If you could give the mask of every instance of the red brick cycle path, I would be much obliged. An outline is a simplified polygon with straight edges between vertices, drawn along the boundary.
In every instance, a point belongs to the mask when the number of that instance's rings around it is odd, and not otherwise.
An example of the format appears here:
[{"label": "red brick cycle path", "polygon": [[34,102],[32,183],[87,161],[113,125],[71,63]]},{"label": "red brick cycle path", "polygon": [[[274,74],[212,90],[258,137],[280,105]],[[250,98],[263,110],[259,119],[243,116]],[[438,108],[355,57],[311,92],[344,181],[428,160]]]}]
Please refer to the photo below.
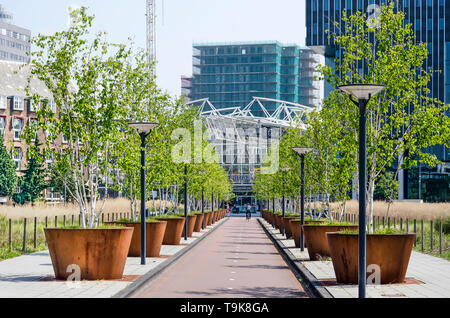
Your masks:
[{"label": "red brick cycle path", "polygon": [[146,298],[262,298],[287,298],[308,297],[303,288],[254,217],[249,222],[244,218],[236,217],[229,220],[185,255],[170,268],[154,280],[137,291],[133,297]]}]

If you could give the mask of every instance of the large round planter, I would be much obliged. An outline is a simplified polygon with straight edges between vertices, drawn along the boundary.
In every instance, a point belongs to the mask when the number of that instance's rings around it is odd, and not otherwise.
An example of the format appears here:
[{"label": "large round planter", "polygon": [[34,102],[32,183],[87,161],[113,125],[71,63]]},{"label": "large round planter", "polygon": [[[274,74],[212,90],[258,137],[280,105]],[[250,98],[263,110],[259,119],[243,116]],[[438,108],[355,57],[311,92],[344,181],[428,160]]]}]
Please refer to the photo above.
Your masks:
[{"label": "large round planter", "polygon": [[303,227],[304,234],[306,247],[307,247],[310,260],[320,260],[321,257],[330,257],[331,255],[329,250],[326,232],[337,232],[345,230],[357,230],[359,226],[335,225],[323,225],[305,224]]},{"label": "large round planter", "polygon": [[201,232],[202,228],[202,224],[205,216],[205,214],[197,214],[197,216],[194,227],[194,232]]},{"label": "large round planter", "polygon": [[[187,237],[192,237],[194,230],[195,225],[197,217],[197,215],[192,215],[188,216],[188,223],[187,225],[188,229],[188,233]],[[184,225],[181,237],[184,237],[184,230],[185,226]]]},{"label": "large round planter", "polygon": [[287,217],[282,217],[282,220],[285,231],[285,235],[287,239],[291,238],[292,237],[292,233],[290,225],[289,220],[298,218],[298,216],[293,217],[291,216]]},{"label": "large round planter", "polygon": [[163,240],[163,244],[166,245],[180,245],[181,235],[183,231],[185,220],[184,218],[178,218],[180,217],[176,218],[157,218],[157,220],[163,221],[167,221],[167,225]]},{"label": "large round planter", "polygon": [[[402,283],[404,282],[415,237],[415,233],[408,233],[404,234],[382,235],[367,235],[367,243],[366,266],[374,264],[379,266],[381,278],[379,283],[383,284]],[[358,284],[358,234],[326,233],[327,237],[337,282],[344,284]],[[368,272],[367,277],[373,273]]]},{"label": "large round planter", "polygon": [[[159,221],[155,222],[146,222],[146,257],[159,257],[162,244],[165,232],[167,225],[167,221]],[[141,257],[141,223],[137,222],[130,223],[110,222],[105,222],[105,224],[113,224],[122,225],[126,227],[133,227],[134,229],[132,239],[131,238],[130,248],[128,253],[128,257]]]},{"label": "large round planter", "polygon": [[212,224],[212,212],[207,212],[205,216],[206,217],[205,222],[205,226],[208,226]]},{"label": "large round planter", "polygon": [[[300,237],[301,231],[300,233],[301,225],[301,220],[297,219],[290,219],[289,222],[291,229],[292,236],[294,237],[294,240],[296,248],[300,248]],[[324,223],[324,221],[305,221],[304,224],[317,224]],[[304,242],[306,246],[306,238],[304,241]]]},{"label": "large round planter", "polygon": [[44,230],[55,274],[56,279],[66,280],[73,272],[74,268],[69,266],[77,265],[80,270],[80,280],[109,280],[122,278],[125,265],[133,233],[133,228],[124,228],[113,229],[69,229],[45,228]]},{"label": "large round planter", "polygon": [[277,214],[274,214],[275,220],[275,228],[276,228],[281,231],[281,216]]}]

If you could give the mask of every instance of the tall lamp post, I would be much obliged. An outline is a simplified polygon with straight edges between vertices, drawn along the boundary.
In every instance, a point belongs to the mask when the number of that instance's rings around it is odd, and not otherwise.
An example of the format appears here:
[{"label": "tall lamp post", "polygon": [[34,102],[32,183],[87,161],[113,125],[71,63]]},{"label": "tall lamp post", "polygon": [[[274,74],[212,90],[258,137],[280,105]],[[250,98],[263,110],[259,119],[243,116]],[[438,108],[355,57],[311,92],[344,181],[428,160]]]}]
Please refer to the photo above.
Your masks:
[{"label": "tall lamp post", "polygon": [[188,176],[188,171],[187,164],[185,164],[184,170],[185,176],[184,195],[184,211],[185,223],[184,236],[184,240],[187,241],[188,237],[188,215],[187,211],[188,207],[188,197],[187,192],[188,187],[187,182],[188,184],[188,179],[187,174]]},{"label": "tall lamp post", "polygon": [[202,225],[202,229],[206,228],[205,227],[204,209],[204,187],[202,187],[202,192],[201,201],[202,199],[201,208],[201,212],[203,216]]},{"label": "tall lamp post", "polygon": [[350,100],[359,108],[359,234],[358,257],[358,268],[359,274],[358,291],[359,298],[366,298],[366,155],[366,114],[367,106],[371,98],[386,88],[384,85],[368,84],[351,84],[338,87],[343,92],[349,95]]},{"label": "tall lamp post", "polygon": [[[288,167],[284,167],[281,169],[283,172],[283,187],[282,204],[282,216],[283,220],[284,220],[285,214],[285,173],[291,169]],[[285,229],[283,225],[284,223],[283,222],[281,224],[281,234],[284,235],[285,235]]]},{"label": "tall lamp post", "polygon": [[304,187],[305,186],[304,179],[305,179],[304,172],[304,161],[306,154],[312,151],[313,149],[309,147],[294,147],[293,150],[300,156],[301,160],[301,217],[300,238],[300,245],[302,253],[304,250],[304,234],[303,230],[304,220],[304,200],[305,202],[304,195],[305,190]]},{"label": "tall lamp post", "polygon": [[139,133],[141,140],[141,168],[140,172],[141,188],[141,242],[141,249],[140,253],[141,257],[141,265],[146,265],[146,225],[145,218],[146,220],[145,211],[146,194],[145,187],[145,157],[146,137],[150,134],[151,130],[158,126],[158,123],[154,122],[135,122],[127,124]]}]

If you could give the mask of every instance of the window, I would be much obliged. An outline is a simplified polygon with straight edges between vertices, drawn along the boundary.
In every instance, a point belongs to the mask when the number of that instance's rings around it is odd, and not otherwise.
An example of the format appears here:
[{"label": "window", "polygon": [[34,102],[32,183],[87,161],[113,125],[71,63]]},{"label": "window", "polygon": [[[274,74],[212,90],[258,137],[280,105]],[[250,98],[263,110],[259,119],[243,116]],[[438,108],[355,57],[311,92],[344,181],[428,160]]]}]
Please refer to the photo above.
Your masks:
[{"label": "window", "polygon": [[406,9],[409,5],[409,0],[405,0],[404,2],[404,6]]},{"label": "window", "polygon": [[21,166],[22,154],[23,156],[21,148],[15,148],[13,155],[13,160],[16,165],[16,170],[21,170]]},{"label": "window", "polygon": [[440,31],[444,30],[444,20],[445,19],[441,18],[439,20],[439,30],[442,30]]},{"label": "window", "polygon": [[23,125],[23,119],[21,118],[14,118],[13,124],[14,136],[14,140],[20,140],[20,136],[22,131]]},{"label": "window", "polygon": [[[0,134],[2,135],[4,134],[4,130],[6,125],[6,118],[4,117],[0,117]],[[0,142],[2,142],[1,140]]]},{"label": "window", "polygon": [[36,102],[32,99],[29,99],[29,112],[36,112],[37,110],[37,106]]},{"label": "window", "polygon": [[433,0],[428,0],[428,6],[431,7],[432,7],[433,3]]},{"label": "window", "polygon": [[336,0],[335,3],[335,10],[339,10],[340,8],[340,0]]},{"label": "window", "polygon": [[56,112],[56,103],[52,100],[51,99],[48,103],[49,108],[54,112]]},{"label": "window", "polygon": [[14,98],[13,96],[13,110],[15,110],[22,111],[23,109],[23,105],[24,101],[23,98],[15,96]]},{"label": "window", "polygon": [[46,159],[46,163],[49,164],[51,164],[54,160],[54,152],[52,151],[50,151]]},{"label": "window", "polygon": [[7,97],[5,96],[0,96],[0,109],[6,109],[7,107]]},{"label": "window", "polygon": [[432,29],[432,20],[430,17],[427,22],[428,22],[428,30],[431,31]]},{"label": "window", "polygon": [[420,19],[416,19],[416,23],[415,28],[416,31],[420,31],[421,29],[421,22],[420,24],[421,20]]}]

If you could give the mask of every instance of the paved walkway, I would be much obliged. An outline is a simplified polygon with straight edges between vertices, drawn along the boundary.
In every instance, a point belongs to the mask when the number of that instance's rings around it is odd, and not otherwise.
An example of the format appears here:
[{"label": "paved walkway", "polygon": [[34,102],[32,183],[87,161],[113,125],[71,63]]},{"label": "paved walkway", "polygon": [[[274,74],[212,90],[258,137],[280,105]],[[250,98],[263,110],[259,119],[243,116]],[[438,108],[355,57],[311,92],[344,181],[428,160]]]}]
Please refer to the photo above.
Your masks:
[{"label": "paved walkway", "polygon": [[244,218],[232,218],[185,255],[163,274],[135,293],[133,297],[168,298],[245,298],[308,297],[301,285],[282,258],[255,218],[252,218],[249,222]]},{"label": "paved walkway", "polygon": [[124,279],[116,281],[82,281],[77,284],[60,281],[55,281],[53,268],[50,256],[48,251],[39,252],[18,257],[0,262],[0,298],[102,298],[111,297],[128,287],[141,276],[149,272],[159,265],[168,261],[170,257],[179,252],[227,220],[222,218],[222,220],[207,228],[198,233],[194,233],[194,237],[185,241],[181,238],[181,245],[176,246],[162,245],[161,252],[162,257],[158,258],[147,258],[146,265],[140,265],[140,258],[128,258],[126,264],[124,271]]},{"label": "paved walkway", "polygon": [[[410,260],[407,272],[406,277],[408,283],[402,284],[376,285],[368,285],[366,289],[368,298],[450,298],[450,262],[446,260],[429,255],[413,251]],[[358,295],[358,289],[357,285],[343,285],[335,283],[335,274],[331,260],[327,261],[310,261],[307,250],[301,252],[299,248],[295,248],[294,240],[287,240],[285,236],[281,235],[279,230],[274,229],[267,221],[260,219],[263,225],[274,237],[278,238],[283,245],[303,264],[326,289],[334,298],[356,298]]]}]

